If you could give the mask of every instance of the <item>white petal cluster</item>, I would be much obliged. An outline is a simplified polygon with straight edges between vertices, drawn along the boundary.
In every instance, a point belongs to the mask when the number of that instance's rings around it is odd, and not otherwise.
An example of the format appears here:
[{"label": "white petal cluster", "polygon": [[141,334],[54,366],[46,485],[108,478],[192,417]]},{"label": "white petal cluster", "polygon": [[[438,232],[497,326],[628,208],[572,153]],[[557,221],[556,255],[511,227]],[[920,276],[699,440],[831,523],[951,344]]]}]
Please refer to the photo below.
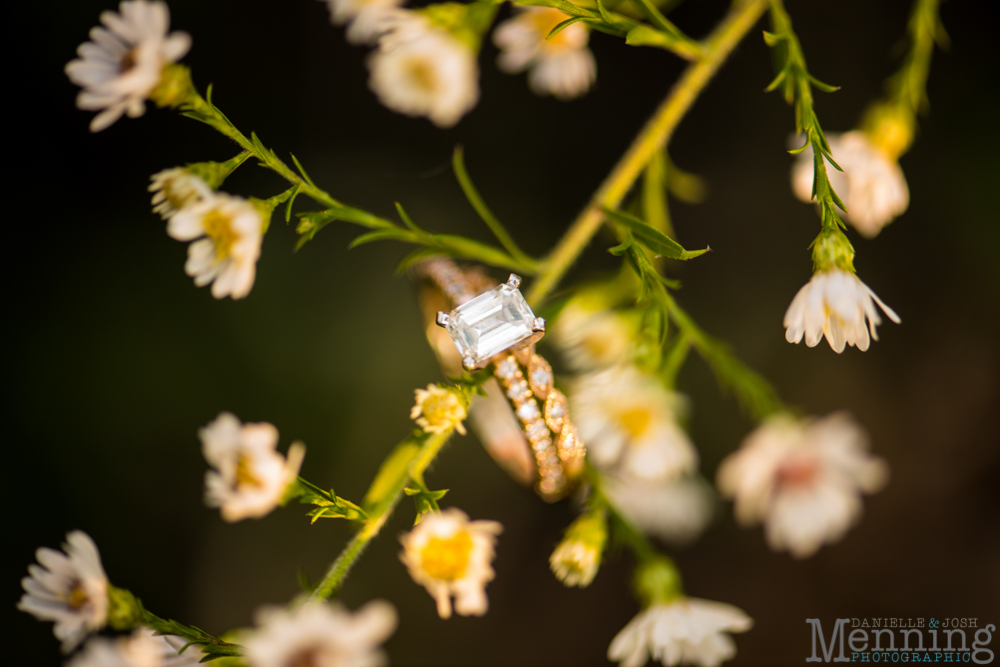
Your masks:
[{"label": "white petal cluster", "polygon": [[203,179],[180,167],[176,167],[159,172],[151,177],[151,183],[148,190],[153,193],[152,201],[153,211],[161,215],[163,219],[168,220],[177,212],[211,195],[213,191]]},{"label": "white petal cluster", "polygon": [[308,603],[288,611],[277,609],[264,609],[258,612],[258,628],[245,641],[247,663],[252,667],[287,667],[292,665],[307,667],[377,667],[387,664],[386,655],[378,648],[395,630],[397,622],[396,610],[388,602],[377,600],[368,603],[353,614],[338,604]]},{"label": "white petal cluster", "polygon": [[90,129],[95,132],[105,129],[126,113],[132,118],[140,116],[145,112],[145,101],[160,82],[163,68],[184,56],[190,48],[191,40],[185,32],[169,33],[169,11],[166,4],[159,1],[131,0],[120,3],[119,12],[105,11],[100,18],[105,27],[94,27],[89,34],[92,41],[82,44],[78,49],[79,59],[67,63],[66,72],[72,82],[83,88],[77,99],[77,107],[86,110],[102,110],[91,122]]},{"label": "white petal cluster", "polygon": [[54,634],[62,643],[63,651],[70,651],[88,634],[103,628],[106,624],[109,604],[108,595],[109,583],[102,566],[99,552],[93,541],[86,533],[77,530],[68,534],[62,552],[47,548],[39,548],[36,553],[38,564],[28,566],[30,576],[21,580],[25,592],[17,607],[41,620],[54,622]]},{"label": "white petal cluster", "polygon": [[[196,647],[189,647],[182,655],[178,654],[177,648],[167,641],[167,637],[157,636],[148,628],[139,628],[131,635],[114,639],[99,637],[89,640],[80,652],[68,663],[66,667],[186,667],[198,664],[203,655]],[[178,637],[170,637],[180,642],[181,647],[186,643]]]},{"label": "white petal cluster", "polygon": [[581,439],[587,443],[589,459],[598,467],[630,479],[659,483],[674,479],[694,471],[698,458],[692,444],[677,422],[679,397],[667,391],[659,381],[632,366],[622,366],[584,375],[578,380],[570,396],[571,407]]},{"label": "white petal cluster", "polygon": [[727,633],[744,632],[752,626],[752,620],[741,610],[731,605],[694,598],[681,598],[672,602],[654,604],[638,614],[613,640],[608,651],[608,659],[619,662],[621,667],[641,667],[651,658],[669,667],[684,664],[698,665],[702,667],[715,667],[734,656],[736,651],[733,640]]},{"label": "white petal cluster", "polygon": [[602,489],[617,511],[625,518],[644,532],[675,544],[687,544],[694,540],[705,528],[712,519],[714,495],[709,485],[699,477],[689,476],[658,483],[654,483],[608,475],[603,477]]},{"label": "white petal cluster", "polygon": [[298,442],[289,447],[287,459],[276,451],[279,436],[276,428],[268,423],[242,424],[232,413],[221,413],[215,421],[198,432],[203,444],[203,455],[214,469],[206,473],[206,505],[220,508],[223,519],[232,522],[247,518],[259,518],[271,512],[281,501],[289,485],[295,481],[304,456],[304,447]]},{"label": "white petal cluster", "polygon": [[[883,227],[905,211],[909,202],[909,193],[906,181],[898,162],[878,148],[864,132],[854,131],[842,134],[826,133],[833,157],[844,172],[827,165],[827,174],[833,188],[849,210],[845,217],[863,236],[871,238],[877,235]],[[797,197],[804,202],[813,202],[814,165],[812,148],[808,148],[799,155],[792,169],[792,188]]]},{"label": "white petal cluster", "polygon": [[587,46],[590,30],[582,23],[578,22],[570,25],[551,38],[547,38],[553,28],[571,17],[558,9],[539,7],[528,7],[520,10],[517,15],[499,25],[493,36],[494,42],[502,52],[498,58],[498,66],[505,72],[516,73],[530,68],[529,83],[533,91],[539,95],[550,94],[559,99],[570,99],[586,93],[596,78],[596,63],[593,55]]},{"label": "white petal cluster", "polygon": [[568,366],[575,370],[588,371],[625,363],[631,359],[633,348],[633,329],[623,317],[612,310],[602,308],[594,309],[579,303],[571,302],[562,309],[552,328],[552,339],[562,352]]},{"label": "white petal cluster", "polygon": [[369,85],[386,107],[410,116],[426,116],[439,127],[449,127],[455,125],[461,117],[475,106],[479,98],[477,56],[470,47],[447,31],[434,25],[425,16],[405,10],[395,10],[382,17],[380,29],[385,33],[380,37],[377,50],[369,57],[368,64],[371,74]]},{"label": "white petal cluster", "polygon": [[888,473],[885,462],[868,454],[868,438],[863,429],[845,413],[837,413],[814,421],[800,420],[784,415],[772,418],[749,435],[739,450],[725,459],[719,469],[717,482],[721,493],[734,499],[736,519],[745,525],[763,522],[771,549],[787,550],[799,558],[810,556],[823,544],[837,542],[859,518],[862,510],[861,494],[877,492],[885,483]]},{"label": "white petal cluster", "polygon": [[370,43],[379,36],[382,23],[386,13],[402,5],[402,0],[325,0],[329,7],[332,22],[338,25],[349,24],[346,34],[348,41],[355,44],[363,44]]},{"label": "white petal cluster", "polygon": [[807,346],[814,348],[824,336],[834,352],[842,353],[846,345],[856,346],[861,351],[867,350],[871,340],[878,340],[876,328],[882,321],[875,307],[876,303],[894,323],[901,323],[899,316],[853,273],[836,268],[814,274],[810,281],[797,292],[785,314],[786,341],[799,344],[804,336]]},{"label": "white petal cluster", "polygon": [[245,297],[252,288],[255,278],[257,261],[260,255],[263,233],[263,218],[260,211],[247,200],[228,194],[207,192],[199,199],[171,215],[168,222],[168,234],[179,241],[194,241],[189,247],[185,271],[195,279],[195,284],[200,287],[212,283],[212,295],[218,299],[228,296],[237,299]]},{"label": "white petal cluster", "polygon": [[453,595],[455,611],[460,615],[484,615],[489,607],[485,590],[485,585],[495,577],[491,563],[494,557],[496,536],[503,530],[499,522],[478,520],[469,522],[467,514],[453,507],[442,512],[429,514],[412,530],[401,538],[404,549],[400,556],[415,582],[424,586],[437,603],[437,610],[441,618],[450,618],[452,611],[451,599]]}]

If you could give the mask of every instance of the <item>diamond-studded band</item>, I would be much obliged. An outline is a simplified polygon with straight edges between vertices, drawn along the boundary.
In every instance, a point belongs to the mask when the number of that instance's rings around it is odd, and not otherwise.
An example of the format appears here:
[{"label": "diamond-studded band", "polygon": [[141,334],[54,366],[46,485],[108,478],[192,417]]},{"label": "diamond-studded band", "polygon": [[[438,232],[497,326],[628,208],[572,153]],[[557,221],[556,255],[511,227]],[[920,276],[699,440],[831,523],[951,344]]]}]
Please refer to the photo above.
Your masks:
[{"label": "diamond-studded band", "polygon": [[[554,387],[551,366],[534,350],[538,334],[521,344],[495,354],[480,365],[490,368],[495,379],[484,384],[487,398],[477,398],[470,408],[470,424],[495,460],[521,483],[533,483],[539,495],[547,501],[559,500],[575,487],[583,468],[585,449],[569,417],[565,395]],[[422,279],[421,300],[427,323],[426,331],[429,341],[445,371],[450,374],[457,374],[462,367],[463,356],[447,331],[438,317],[439,311],[447,311],[467,303],[491,289],[496,289],[496,284],[477,268],[461,269],[447,258],[434,258],[415,267],[415,273]]]}]

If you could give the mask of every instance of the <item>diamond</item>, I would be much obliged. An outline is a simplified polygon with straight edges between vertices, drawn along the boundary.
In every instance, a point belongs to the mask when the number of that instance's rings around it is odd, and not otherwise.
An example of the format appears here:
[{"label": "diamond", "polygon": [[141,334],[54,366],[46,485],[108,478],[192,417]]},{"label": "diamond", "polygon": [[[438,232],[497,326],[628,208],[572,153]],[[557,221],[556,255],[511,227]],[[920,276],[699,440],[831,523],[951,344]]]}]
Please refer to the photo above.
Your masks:
[{"label": "diamond", "polygon": [[523,381],[517,381],[511,384],[507,393],[510,398],[517,401],[521,400],[530,394],[527,383]]},{"label": "diamond", "polygon": [[502,361],[497,365],[496,372],[499,377],[503,379],[508,380],[516,376],[519,369],[516,360],[512,357],[508,357]]},{"label": "diamond", "polygon": [[544,408],[545,412],[545,418],[547,423],[554,433],[560,433],[565,423],[567,414],[567,404],[565,396],[557,390],[552,390],[545,402]]},{"label": "diamond", "polygon": [[454,309],[448,316],[447,330],[463,358],[471,358],[478,367],[484,366],[491,357],[532,337],[535,316],[519,291],[507,283],[486,292]]},{"label": "diamond", "polygon": [[537,355],[532,354],[530,360],[527,365],[528,371],[528,378],[533,392],[541,399],[545,399],[551,389],[553,378],[551,368],[547,362]]},{"label": "diamond", "polygon": [[517,416],[525,422],[532,421],[541,415],[536,402],[532,399],[525,402],[517,411]]}]

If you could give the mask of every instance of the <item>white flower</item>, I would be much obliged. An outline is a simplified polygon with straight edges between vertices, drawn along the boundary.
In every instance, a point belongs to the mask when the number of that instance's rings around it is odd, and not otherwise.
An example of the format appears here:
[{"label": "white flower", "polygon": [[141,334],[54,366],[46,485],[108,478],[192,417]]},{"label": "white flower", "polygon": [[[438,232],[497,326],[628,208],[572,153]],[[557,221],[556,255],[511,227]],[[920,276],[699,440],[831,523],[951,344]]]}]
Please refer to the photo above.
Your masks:
[{"label": "white flower", "polygon": [[[833,189],[849,209],[845,217],[864,237],[873,238],[883,227],[906,210],[909,200],[907,183],[897,161],[878,148],[864,132],[852,131],[840,135],[831,133],[826,134],[833,158],[844,171],[840,172],[830,165],[825,168]],[[810,147],[799,155],[792,168],[792,187],[797,197],[804,202],[811,202],[814,175],[813,152]]]},{"label": "white flower", "polygon": [[[176,657],[176,651],[160,637],[156,637],[149,628],[139,628],[132,635],[113,639],[97,637],[88,641],[80,652],[68,663],[66,667],[167,667],[168,650]],[[191,661],[169,662],[169,666],[192,665],[198,663]],[[194,650],[191,655],[200,655],[200,651]]]},{"label": "white flower", "polygon": [[590,30],[582,23],[578,22],[570,25],[551,38],[547,38],[553,28],[571,17],[558,9],[538,7],[523,8],[516,16],[499,25],[493,35],[494,43],[503,51],[498,58],[499,69],[509,73],[516,73],[531,67],[529,82],[533,91],[540,95],[550,94],[560,99],[569,99],[582,95],[590,88],[596,77],[596,64],[592,53],[587,47]]},{"label": "white flower", "polygon": [[261,250],[263,219],[260,212],[249,202],[241,198],[223,193],[205,193],[201,199],[176,212],[168,220],[168,235],[180,241],[194,240],[189,249],[185,272],[195,278],[195,284],[200,287],[212,283],[212,295],[218,299],[230,296],[235,299],[245,297],[252,288],[255,278],[256,266]]},{"label": "white flower", "polygon": [[876,328],[882,321],[875,307],[876,303],[894,323],[901,323],[899,316],[853,273],[834,268],[827,271],[816,273],[809,282],[797,292],[785,314],[783,324],[786,328],[786,341],[797,344],[805,337],[806,346],[815,347],[824,336],[834,351],[841,354],[846,345],[857,346],[859,350],[867,351],[871,340],[878,340]]},{"label": "white flower", "polygon": [[439,617],[449,618],[452,612],[451,597],[455,597],[455,611],[461,615],[484,615],[488,607],[485,585],[495,577],[491,562],[494,556],[495,536],[502,531],[502,526],[494,521],[469,521],[467,515],[458,509],[451,508],[439,513],[427,514],[420,523],[401,539],[404,549],[400,556],[414,581],[424,586],[437,603]]},{"label": "white flower", "polygon": [[628,361],[632,353],[632,328],[624,318],[610,309],[591,309],[577,303],[569,303],[559,314],[552,331],[554,341],[561,349],[568,365],[575,370],[591,370],[603,368]]},{"label": "white flower", "polygon": [[467,416],[467,410],[455,392],[441,387],[435,384],[429,384],[426,390],[422,389],[415,390],[416,403],[411,410],[410,416],[422,430],[428,433],[441,433],[453,428],[460,433],[464,435],[466,431],[462,421]]},{"label": "white flower", "polygon": [[204,180],[181,167],[164,170],[153,175],[148,190],[154,193],[152,199],[153,211],[161,215],[162,219],[169,219],[178,211],[212,194],[212,190]]},{"label": "white flower", "polygon": [[617,511],[626,519],[645,532],[670,542],[684,544],[692,541],[700,534],[712,518],[713,496],[709,486],[699,478],[688,476],[664,482],[653,483],[613,476],[604,476],[602,488]]},{"label": "white flower", "polygon": [[620,662],[621,667],[642,667],[650,657],[669,667],[681,664],[692,664],[704,667],[714,667],[735,656],[735,646],[731,637],[725,633],[746,632],[754,623],[743,611],[732,605],[694,598],[681,598],[669,603],[655,603],[637,615],[613,640],[608,649],[608,659]]},{"label": "white flower", "polygon": [[370,57],[368,63],[371,73],[369,85],[384,105],[398,112],[412,116],[426,116],[439,127],[451,127],[475,105],[479,98],[476,55],[471,48],[447,31],[434,25],[421,15],[403,10],[397,10],[382,22],[387,33],[380,38],[378,50]]},{"label": "white flower", "polygon": [[109,604],[108,597],[109,583],[102,566],[98,550],[92,539],[84,532],[78,530],[67,534],[67,542],[63,547],[64,553],[48,548],[38,548],[36,555],[39,565],[29,565],[29,576],[21,580],[26,592],[16,607],[42,620],[54,621],[54,634],[62,643],[63,650],[67,652],[72,649],[88,634],[103,628],[106,624]]},{"label": "white flower", "polygon": [[651,482],[663,482],[694,471],[697,461],[697,455],[689,439],[675,420],[679,398],[667,391],[657,379],[631,366],[624,366],[588,374],[579,379],[571,395],[572,412],[581,438],[588,445],[588,458],[602,469],[614,471],[624,476]]},{"label": "white flower", "polygon": [[601,554],[594,546],[578,540],[563,540],[551,554],[549,561],[551,569],[562,583],[569,587],[587,587],[593,580],[599,568]]},{"label": "white flower", "polygon": [[108,127],[125,113],[134,118],[144,114],[146,98],[160,82],[163,68],[184,56],[190,48],[191,39],[186,33],[176,32],[169,35],[169,11],[165,3],[134,0],[120,3],[120,15],[108,10],[102,13],[100,19],[107,28],[95,27],[90,31],[90,41],[77,48],[80,58],[67,64],[65,70],[71,81],[83,88],[77,99],[77,107],[87,110],[103,110],[91,121],[90,130],[96,132]]},{"label": "white flower", "polygon": [[275,450],[279,438],[277,429],[269,423],[242,424],[232,413],[221,413],[215,421],[199,431],[205,459],[217,470],[206,472],[206,504],[220,507],[223,520],[233,522],[246,518],[259,518],[269,513],[280,503],[289,485],[295,482],[304,454],[304,446],[295,442],[289,449],[287,460]]},{"label": "white flower", "polygon": [[860,426],[843,412],[813,421],[797,420],[785,415],[771,418],[748,436],[739,450],[723,460],[718,473],[718,487],[724,495],[734,498],[736,518],[745,525],[764,521],[769,545],[776,550],[786,549],[799,559],[811,555],[823,544],[837,542],[859,518],[862,510],[861,493],[873,493],[883,486],[887,478],[887,467],[884,461],[869,455],[867,436]]},{"label": "white flower", "polygon": [[[140,628],[143,634],[154,639],[156,648],[159,655],[161,667],[188,667],[200,664],[205,655],[196,645],[189,645],[187,640],[173,635],[157,635],[151,628]],[[183,649],[183,653],[179,652]]]},{"label": "white flower", "polygon": [[350,23],[346,35],[349,42],[356,44],[370,43],[379,35],[382,22],[387,12],[401,5],[403,0],[325,0],[329,7],[332,23],[339,25]]},{"label": "white flower", "polygon": [[370,602],[353,614],[338,604],[308,603],[289,611],[265,608],[258,612],[259,629],[252,633],[245,642],[247,663],[252,667],[376,667],[387,664],[386,656],[378,648],[394,631],[397,621],[395,609],[388,602],[378,600]]}]

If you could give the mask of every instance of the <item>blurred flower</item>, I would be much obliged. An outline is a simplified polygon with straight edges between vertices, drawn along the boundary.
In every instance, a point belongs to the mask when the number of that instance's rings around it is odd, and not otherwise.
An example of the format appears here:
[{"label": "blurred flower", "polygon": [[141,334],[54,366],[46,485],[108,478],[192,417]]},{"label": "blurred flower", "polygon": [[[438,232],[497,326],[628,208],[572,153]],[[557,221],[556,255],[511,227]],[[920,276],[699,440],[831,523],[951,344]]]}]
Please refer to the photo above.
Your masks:
[{"label": "blurred flower", "polygon": [[455,611],[461,615],[484,615],[488,607],[485,585],[495,577],[491,564],[494,554],[495,536],[502,531],[502,526],[494,521],[468,521],[468,515],[457,509],[451,508],[439,513],[430,513],[412,530],[400,539],[404,547],[401,558],[415,582],[425,587],[437,603],[437,610],[441,618],[449,618],[452,612],[451,597],[455,596]]},{"label": "blurred flower", "polygon": [[[151,628],[141,628],[140,632],[148,637],[153,638],[159,654],[161,667],[186,667],[200,664],[205,655],[196,645],[190,645],[186,639],[172,635],[157,635]],[[183,649],[183,653],[179,652]]]},{"label": "blurred flower", "polygon": [[452,428],[464,435],[466,431],[461,421],[466,418],[467,411],[461,400],[455,392],[441,387],[435,384],[429,384],[426,390],[422,389],[415,390],[416,403],[411,410],[410,416],[422,430],[428,433],[441,433]]},{"label": "blurred flower", "polygon": [[607,539],[607,520],[605,511],[591,510],[577,518],[567,530],[563,539],[551,555],[549,561],[552,571],[563,584],[569,587],[578,586],[582,588],[588,586],[593,580],[599,568]]},{"label": "blurred flower", "polygon": [[101,563],[99,551],[91,538],[84,532],[77,530],[67,534],[67,543],[63,545],[64,553],[44,547],[37,550],[36,557],[39,565],[29,565],[29,576],[21,580],[25,592],[17,607],[41,620],[54,621],[53,633],[61,641],[64,653],[70,651],[88,634],[106,626],[109,605],[108,598],[109,583]]},{"label": "blurred flower", "polygon": [[71,81],[83,88],[77,98],[77,107],[86,110],[103,110],[91,121],[91,132],[101,131],[112,124],[125,113],[134,118],[142,115],[145,110],[145,101],[160,82],[163,68],[186,55],[192,41],[186,33],[176,32],[169,35],[169,11],[165,3],[133,0],[120,3],[119,14],[109,11],[102,12],[100,20],[107,28],[95,27],[90,32],[91,41],[83,44],[77,49],[80,58],[67,64],[65,70]]},{"label": "blurred flower", "polygon": [[567,363],[572,369],[584,371],[604,368],[631,360],[633,329],[624,318],[612,310],[606,309],[591,309],[578,303],[571,302],[560,312],[552,331],[554,343],[562,350]]},{"label": "blurred flower", "polygon": [[676,544],[690,543],[698,536],[711,520],[713,507],[713,495],[708,484],[699,478],[688,476],[663,482],[654,483],[609,475],[603,477],[602,489],[616,510],[627,520],[646,533]]},{"label": "blurred flower", "polygon": [[817,420],[800,420],[784,414],[771,418],[749,435],[738,450],[723,461],[719,469],[717,483],[723,495],[734,498],[736,518],[743,525],[765,522],[768,542],[773,550],[786,549],[799,559],[811,555],[824,543],[837,542],[859,518],[862,510],[861,493],[875,493],[885,484],[888,472],[885,462],[868,454],[868,434],[846,413],[836,413]]},{"label": "blurred flower", "polygon": [[194,240],[189,249],[185,272],[195,278],[195,284],[200,287],[212,283],[212,295],[218,299],[230,296],[235,299],[245,297],[251,289],[255,280],[256,264],[261,251],[263,221],[260,211],[251,203],[241,198],[223,193],[206,193],[199,200],[176,212],[168,220],[168,235],[180,241]]},{"label": "blurred flower", "polygon": [[752,626],[752,620],[741,610],[731,605],[694,598],[681,597],[670,602],[656,602],[638,614],[613,640],[608,649],[608,659],[619,662],[622,667],[642,667],[650,657],[670,667],[683,663],[699,665],[703,667],[714,667],[735,656],[735,645],[728,633],[744,632]]},{"label": "blurred flower", "polygon": [[587,443],[589,459],[598,467],[632,478],[653,482],[663,482],[693,471],[697,462],[697,455],[689,439],[676,421],[678,396],[667,391],[657,379],[630,365],[588,374],[579,379],[571,395],[572,411],[581,439]]},{"label": "blurred flower", "polygon": [[232,413],[224,412],[199,432],[205,458],[217,470],[206,472],[206,503],[212,507],[220,507],[223,519],[231,523],[246,518],[258,518],[266,515],[280,503],[289,485],[295,482],[304,454],[304,446],[295,442],[289,449],[287,459],[275,450],[279,438],[277,429],[269,423],[242,424]]},{"label": "blurred flower", "polygon": [[[826,170],[831,186],[849,210],[844,217],[864,236],[872,239],[883,227],[906,210],[909,200],[909,193],[905,178],[895,158],[881,150],[863,131],[853,131],[842,134],[826,133],[833,158],[844,171],[839,171],[828,164]],[[813,201],[814,159],[811,147],[798,155],[792,170],[792,188],[798,198],[807,203]]]},{"label": "blurred flower", "polygon": [[[142,628],[135,631],[132,635],[111,639],[100,637],[92,638],[74,658],[67,663],[67,667],[165,667],[162,640],[154,636],[148,629]],[[190,662],[170,664],[196,664]]]},{"label": "blurred flower", "polygon": [[552,37],[548,37],[553,28],[572,17],[557,9],[540,7],[521,8],[518,14],[499,25],[494,33],[494,44],[503,51],[498,58],[498,65],[504,72],[517,73],[530,67],[529,82],[533,91],[540,95],[550,94],[564,101],[584,94],[595,80],[596,64],[592,53],[587,47],[590,31],[582,22],[573,23]]},{"label": "blurred flower", "polygon": [[446,30],[435,26],[425,16],[405,10],[395,10],[382,18],[380,28],[386,32],[379,40],[378,49],[369,59],[368,63],[371,74],[369,85],[386,107],[411,116],[426,116],[439,127],[451,127],[478,102],[478,70],[475,51]]},{"label": "blurred flower", "polygon": [[339,25],[349,23],[346,35],[349,42],[356,44],[370,43],[380,34],[380,25],[385,14],[402,4],[404,0],[324,0],[329,7],[332,23]]},{"label": "blurred flower", "polygon": [[785,314],[786,341],[798,344],[804,336],[807,346],[815,347],[824,335],[832,349],[839,354],[844,351],[846,345],[857,346],[859,350],[867,351],[871,339],[878,340],[876,328],[882,321],[875,307],[876,303],[894,323],[901,323],[899,316],[853,273],[836,268],[814,274],[811,280],[797,292]]},{"label": "blurred flower", "polygon": [[395,631],[397,616],[392,604],[376,599],[352,614],[338,604],[308,603],[288,611],[276,608],[263,608],[257,615],[259,629],[252,633],[245,642],[247,663],[252,667],[282,667],[297,666],[322,667],[376,667],[387,664],[386,656],[378,647]]},{"label": "blurred flower", "polygon": [[152,176],[149,191],[154,193],[152,199],[153,211],[161,215],[162,219],[168,219],[178,211],[212,194],[212,190],[204,180],[181,167],[177,167],[162,171]]}]

